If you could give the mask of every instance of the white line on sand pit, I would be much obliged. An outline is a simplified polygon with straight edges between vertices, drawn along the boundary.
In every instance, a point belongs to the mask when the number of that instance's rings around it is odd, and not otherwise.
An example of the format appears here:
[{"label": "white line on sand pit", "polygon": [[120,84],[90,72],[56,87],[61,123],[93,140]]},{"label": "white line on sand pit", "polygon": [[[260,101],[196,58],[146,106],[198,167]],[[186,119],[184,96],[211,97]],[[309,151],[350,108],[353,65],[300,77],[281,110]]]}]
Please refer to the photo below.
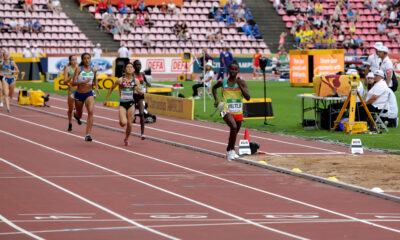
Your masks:
[{"label": "white line on sand pit", "polygon": [[[102,166],[83,159],[47,146],[17,135],[1,130],[0,129],[0,133],[8,135],[32,144],[74,159],[87,164],[126,178],[158,190],[199,205],[239,220],[254,226],[277,233],[283,235],[296,239],[307,240],[306,238],[292,234],[262,225],[236,215],[217,208],[213,207],[212,206],[181,195],[151,184],[129,176],[107,168]],[[0,160],[18,169],[38,178],[43,181],[60,189],[69,193],[74,196],[91,204],[120,218],[124,218],[124,220],[129,221],[133,224],[140,227],[171,239],[177,239],[175,238],[160,232],[158,232],[145,226],[141,225],[107,209],[106,209],[99,205],[74,193],[55,184],[32,173],[13,164],[1,158]],[[79,136],[72,134],[68,134],[72,136],[79,137]]]},{"label": "white line on sand pit", "polygon": [[[46,183],[56,188],[77,198],[91,205],[108,213],[129,223],[135,226],[146,230],[158,235],[165,237],[165,238],[177,240],[178,238],[171,236],[150,228],[138,223],[115,212],[86,198],[67,189],[60,186],[35,174],[6,160],[0,157],[0,161],[13,167]],[[19,139],[24,140],[18,136],[8,133],[4,131],[0,130],[2,133],[19,138]]]},{"label": "white line on sand pit", "polygon": [[[156,161],[160,162],[183,169],[216,179],[226,182],[234,184],[249,189],[256,191],[292,202],[312,208],[316,209],[336,215],[349,219],[357,221],[368,225],[380,228],[398,233],[400,233],[400,230],[376,224],[351,216],[331,210],[311,204],[277,194],[244,184],[233,181],[220,177],[197,170],[193,169],[177,164],[160,159],[123,148],[119,147],[99,141],[94,140],[94,142],[108,147],[116,149],[136,155],[140,156]],[[0,116],[5,116],[25,123],[54,131],[60,133],[78,138],[81,138],[81,136],[69,133],[63,131],[30,121],[4,114],[0,113]]]},{"label": "white line on sand pit", "polygon": [[13,228],[35,239],[40,240],[45,240],[45,239],[38,236],[20,227],[16,225],[0,214],[0,220],[8,225]]}]

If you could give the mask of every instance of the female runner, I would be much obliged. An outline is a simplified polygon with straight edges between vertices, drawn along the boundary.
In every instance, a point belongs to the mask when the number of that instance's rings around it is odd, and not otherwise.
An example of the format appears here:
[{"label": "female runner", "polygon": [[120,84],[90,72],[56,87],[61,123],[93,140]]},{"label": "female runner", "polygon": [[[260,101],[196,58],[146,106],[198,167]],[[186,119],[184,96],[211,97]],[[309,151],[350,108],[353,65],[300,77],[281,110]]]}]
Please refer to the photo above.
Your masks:
[{"label": "female runner", "polygon": [[135,70],[133,74],[136,82],[137,79],[140,83],[142,94],[141,94],[137,92],[134,93],[134,99],[140,115],[141,135],[141,139],[145,141],[144,128],[144,93],[146,93],[146,87],[151,87],[151,84],[147,81],[145,76],[143,72],[140,72],[141,68],[142,68],[141,63],[139,60],[135,60],[133,64]]},{"label": "female runner", "polygon": [[230,129],[229,141],[228,142],[226,158],[229,161],[239,157],[235,152],[235,144],[237,135],[240,129],[243,118],[243,108],[242,99],[250,100],[250,96],[248,90],[246,82],[237,75],[239,71],[239,66],[237,62],[233,61],[228,68],[229,77],[219,81],[213,86],[212,91],[215,101],[214,106],[218,107],[219,103],[217,95],[217,89],[222,87],[222,92],[224,104],[224,109],[221,113],[221,115],[229,127]]},{"label": "female runner", "polygon": [[16,79],[16,75],[18,75],[19,71],[18,67],[15,62],[10,59],[9,53],[5,52],[3,54],[2,70],[3,74],[2,88],[3,86],[3,92],[6,104],[7,109],[9,113],[11,112],[10,105],[10,100],[12,100],[14,93],[15,83]]},{"label": "female runner", "polygon": [[101,96],[100,92],[98,88],[98,84],[96,76],[96,69],[90,68],[91,56],[89,53],[83,53],[81,56],[81,62],[73,75],[72,86],[78,86],[74,96],[75,100],[75,105],[76,113],[74,116],[79,124],[81,124],[81,119],[83,111],[83,105],[86,105],[87,113],[88,114],[86,132],[85,141],[93,141],[90,135],[91,133],[93,123],[94,101],[94,95],[92,90],[93,82],[94,82],[96,90],[99,96]]},{"label": "female runner", "polygon": [[69,63],[67,67],[65,67],[64,74],[64,83],[69,85],[68,86],[68,102],[67,100],[68,106],[68,113],[67,111],[69,123],[68,126],[68,131],[72,131],[72,119],[74,107],[74,95],[76,91],[77,87],[70,84],[72,82],[72,78],[77,68],[77,57],[73,55],[69,55]]},{"label": "female runner", "polygon": [[134,91],[143,96],[142,90],[141,92],[140,82],[133,77],[134,68],[132,63],[128,63],[125,67],[125,76],[118,79],[110,89],[104,101],[104,105],[106,105],[110,95],[116,86],[119,86],[120,97],[119,116],[119,122],[121,127],[124,127],[126,124],[126,132],[124,140],[124,145],[129,147],[130,143],[128,141],[132,128],[132,123],[134,115],[135,107],[135,103],[133,95]]}]

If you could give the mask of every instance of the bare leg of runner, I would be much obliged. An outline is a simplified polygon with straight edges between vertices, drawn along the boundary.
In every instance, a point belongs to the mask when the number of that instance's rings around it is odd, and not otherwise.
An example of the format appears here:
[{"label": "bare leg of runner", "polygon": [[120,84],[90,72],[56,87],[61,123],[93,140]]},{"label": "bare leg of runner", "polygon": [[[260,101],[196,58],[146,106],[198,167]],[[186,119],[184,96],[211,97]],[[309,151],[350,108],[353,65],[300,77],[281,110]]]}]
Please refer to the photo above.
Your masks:
[{"label": "bare leg of runner", "polygon": [[[90,137],[91,132],[93,123],[94,104],[94,98],[92,95],[85,100],[85,103],[87,111],[88,116],[87,120],[86,135]],[[91,141],[91,138],[90,140],[87,141]]]},{"label": "bare leg of runner", "polygon": [[140,116],[141,133],[141,139],[144,140],[145,140],[144,131],[144,101],[142,98],[140,101],[139,99],[139,104],[138,104]]}]

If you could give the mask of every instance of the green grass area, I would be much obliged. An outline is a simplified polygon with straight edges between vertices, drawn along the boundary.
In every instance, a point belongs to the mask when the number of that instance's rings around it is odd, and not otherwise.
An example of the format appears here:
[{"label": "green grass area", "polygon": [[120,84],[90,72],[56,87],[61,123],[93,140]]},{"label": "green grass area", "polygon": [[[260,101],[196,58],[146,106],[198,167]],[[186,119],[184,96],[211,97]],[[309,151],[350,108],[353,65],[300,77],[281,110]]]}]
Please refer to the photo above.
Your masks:
[{"label": "green grass area", "polygon": [[[348,135],[341,132],[332,132],[325,130],[305,130],[301,125],[301,99],[295,96],[302,93],[312,93],[314,89],[308,88],[290,87],[288,82],[267,82],[267,97],[271,98],[274,112],[274,118],[267,121],[275,126],[262,126],[265,119],[251,120],[247,120],[243,123],[243,127],[252,129],[256,129],[264,131],[299,136],[311,139],[319,139],[337,141],[348,144],[350,143],[352,138],[357,138],[361,139],[364,146],[371,148],[385,149],[391,151],[400,150],[400,128],[390,128],[390,133],[374,134],[368,134]],[[215,102],[206,96],[206,111],[203,110],[203,99],[199,100],[195,100],[195,118],[198,119],[217,122],[224,122],[217,113],[212,117],[209,115],[214,111],[213,102]],[[47,93],[56,93],[62,95],[66,95],[65,91],[54,92],[53,83],[17,83],[17,86],[35,89],[40,89]],[[252,98],[263,98],[263,82],[257,81],[247,81],[250,93]],[[181,92],[186,97],[190,97],[192,93],[192,88],[193,82],[184,82],[185,89]],[[96,101],[103,101],[108,91],[102,90],[101,92],[102,96],[96,98]],[[114,91],[110,99],[112,101],[118,101],[117,91]],[[397,92],[397,101],[400,102],[399,94]],[[311,117],[311,115],[306,116],[306,118]]]}]

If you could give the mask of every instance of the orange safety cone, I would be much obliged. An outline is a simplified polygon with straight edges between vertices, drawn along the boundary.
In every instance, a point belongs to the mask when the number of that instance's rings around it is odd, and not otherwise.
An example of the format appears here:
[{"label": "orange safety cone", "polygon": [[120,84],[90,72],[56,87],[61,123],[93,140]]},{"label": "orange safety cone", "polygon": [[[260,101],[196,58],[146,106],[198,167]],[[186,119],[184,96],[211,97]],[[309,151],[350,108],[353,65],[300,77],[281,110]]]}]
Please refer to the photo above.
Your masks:
[{"label": "orange safety cone", "polygon": [[249,133],[248,129],[245,129],[244,139],[247,140],[248,140],[249,144],[250,142]]}]

